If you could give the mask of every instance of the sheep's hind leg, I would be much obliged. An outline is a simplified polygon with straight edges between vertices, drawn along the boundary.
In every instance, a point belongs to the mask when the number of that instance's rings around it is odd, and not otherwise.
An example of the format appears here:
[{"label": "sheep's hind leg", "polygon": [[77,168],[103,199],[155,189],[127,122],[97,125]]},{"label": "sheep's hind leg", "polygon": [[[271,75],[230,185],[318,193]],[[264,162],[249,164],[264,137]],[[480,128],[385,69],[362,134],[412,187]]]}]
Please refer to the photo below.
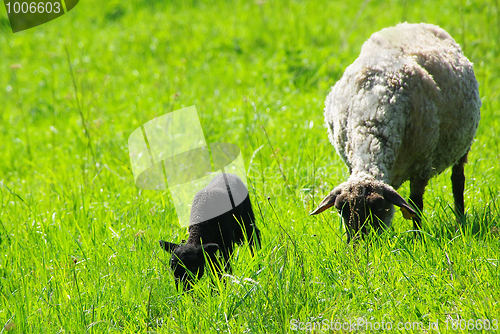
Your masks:
[{"label": "sheep's hind leg", "polygon": [[452,168],[452,173],[451,177],[453,197],[454,197],[455,212],[457,221],[457,224],[462,225],[465,221],[464,195],[465,181],[464,166],[467,161],[467,152]]},{"label": "sheep's hind leg", "polygon": [[429,179],[417,177],[410,180],[410,203],[416,210],[417,216],[413,218],[413,224],[414,230],[421,230],[421,217],[423,210],[423,196],[425,191],[425,187],[427,186]]}]

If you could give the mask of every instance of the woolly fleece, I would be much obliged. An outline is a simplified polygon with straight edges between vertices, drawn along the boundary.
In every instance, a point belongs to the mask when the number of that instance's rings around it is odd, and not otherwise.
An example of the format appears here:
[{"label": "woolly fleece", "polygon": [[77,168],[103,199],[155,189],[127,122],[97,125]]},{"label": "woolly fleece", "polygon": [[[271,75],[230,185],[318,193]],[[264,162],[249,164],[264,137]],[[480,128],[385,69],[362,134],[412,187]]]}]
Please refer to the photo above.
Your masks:
[{"label": "woolly fleece", "polygon": [[363,44],[360,55],[347,69],[328,95],[324,114],[330,141],[351,172],[349,180],[339,187],[345,188],[347,184],[372,179],[384,182],[397,189],[415,174],[428,179],[456,163],[470,148],[479,123],[481,103],[472,64],[463,54],[460,47],[446,31],[434,25],[403,23],[375,33]]}]

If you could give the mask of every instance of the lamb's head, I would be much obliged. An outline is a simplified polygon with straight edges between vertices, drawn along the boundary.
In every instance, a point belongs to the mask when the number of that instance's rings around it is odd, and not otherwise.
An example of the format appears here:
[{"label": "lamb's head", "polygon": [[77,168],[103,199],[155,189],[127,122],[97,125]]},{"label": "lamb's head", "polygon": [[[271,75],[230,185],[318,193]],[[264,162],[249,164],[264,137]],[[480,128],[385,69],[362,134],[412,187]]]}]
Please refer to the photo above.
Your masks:
[{"label": "lamb's head", "polygon": [[335,188],[330,194],[326,196],[316,209],[310,214],[313,215],[320,213],[333,206],[338,210],[342,217],[348,234],[348,243],[351,238],[366,234],[368,225],[372,226],[377,232],[382,227],[389,227],[394,214],[394,205],[399,206],[405,218],[409,219],[417,217],[416,213],[404,199],[391,187],[383,182],[372,179],[355,179],[353,178]]},{"label": "lamb's head", "polygon": [[213,259],[216,252],[220,247],[214,243],[203,244],[205,245],[181,244],[176,244],[160,240],[160,246],[165,250],[173,254],[170,261],[170,265],[175,277],[176,287],[181,282],[185,290],[191,290],[192,283],[195,279],[199,279],[204,275],[205,257],[203,251],[208,256]]}]

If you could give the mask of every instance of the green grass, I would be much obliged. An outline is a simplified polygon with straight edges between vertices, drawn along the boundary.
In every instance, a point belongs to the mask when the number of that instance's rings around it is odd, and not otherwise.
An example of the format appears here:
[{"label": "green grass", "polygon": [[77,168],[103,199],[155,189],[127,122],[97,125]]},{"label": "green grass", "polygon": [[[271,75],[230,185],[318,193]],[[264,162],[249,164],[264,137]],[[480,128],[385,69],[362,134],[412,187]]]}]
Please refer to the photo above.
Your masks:
[{"label": "green grass", "polygon": [[[451,319],[500,321],[499,221],[500,215],[500,104],[500,9],[497,1],[307,1],[121,1],[100,2],[88,0],[53,22],[12,35],[4,9],[0,10],[0,257],[0,332],[29,333],[51,332],[270,333],[294,332],[292,323],[329,321],[342,323],[362,319],[369,322],[422,322],[424,326],[437,321],[441,332],[471,332],[466,329],[451,330]],[[362,43],[375,31],[404,21],[436,23],[448,31],[462,46],[466,55],[474,62],[483,103],[481,123],[466,168],[467,226],[455,232],[449,171],[430,181],[424,201],[424,237],[417,241],[409,231],[413,227],[397,212],[392,229],[378,237],[370,236],[355,247],[347,246],[339,215],[332,211],[311,218],[308,214],[325,194],[349,175],[327,139],[322,116],[323,102],[330,88],[359,53]],[[195,104],[208,142],[231,142],[241,147],[248,172],[250,191],[263,239],[262,248],[253,259],[247,247],[239,247],[233,257],[234,274],[217,286],[206,275],[188,295],[177,292],[168,264],[169,256],[158,247],[158,239],[181,241],[188,233],[178,226],[169,193],[140,190],[134,184],[127,149],[128,135],[142,124],[162,114]],[[406,198],[410,192],[406,183],[399,192]],[[76,83],[75,90],[66,49]],[[357,332],[375,332],[364,327]],[[421,332],[416,327],[405,332]]]}]

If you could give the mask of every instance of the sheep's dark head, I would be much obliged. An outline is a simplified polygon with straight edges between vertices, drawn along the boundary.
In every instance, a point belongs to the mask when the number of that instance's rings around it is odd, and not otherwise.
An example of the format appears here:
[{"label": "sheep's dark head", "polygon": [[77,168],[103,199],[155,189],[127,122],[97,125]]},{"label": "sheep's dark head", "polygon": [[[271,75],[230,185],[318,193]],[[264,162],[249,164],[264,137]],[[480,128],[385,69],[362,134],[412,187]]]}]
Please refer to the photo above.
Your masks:
[{"label": "sheep's dark head", "polygon": [[173,254],[170,261],[170,265],[175,277],[176,287],[179,283],[183,284],[185,290],[190,290],[193,282],[195,279],[199,279],[204,275],[205,258],[203,251],[211,258],[213,259],[216,252],[219,248],[218,244],[212,243],[202,245],[182,244],[176,244],[160,240],[160,246],[165,250]]},{"label": "sheep's dark head", "polygon": [[394,212],[393,204],[399,206],[405,218],[410,219],[417,216],[416,213],[402,197],[391,187],[384,183],[377,181],[372,180],[364,182],[346,182],[337,187],[327,196],[323,200],[315,210],[309,214],[314,215],[320,213],[333,206],[338,210],[342,217],[348,234],[348,243],[352,237],[365,234],[366,235],[368,224],[378,231],[380,227],[386,227],[390,226]]}]

